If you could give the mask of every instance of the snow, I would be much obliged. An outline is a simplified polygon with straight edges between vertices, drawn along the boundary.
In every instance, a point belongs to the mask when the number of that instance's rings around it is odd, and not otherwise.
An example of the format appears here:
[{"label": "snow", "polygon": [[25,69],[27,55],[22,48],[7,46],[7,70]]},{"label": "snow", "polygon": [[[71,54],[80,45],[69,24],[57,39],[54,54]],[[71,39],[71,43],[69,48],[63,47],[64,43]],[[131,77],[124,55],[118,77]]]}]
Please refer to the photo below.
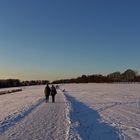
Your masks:
[{"label": "snow", "polygon": [[78,134],[77,139],[92,140],[96,139],[97,140],[107,140],[111,139],[112,140],[122,139],[129,140],[139,140],[140,138],[140,88],[139,84],[68,84],[60,86],[62,87],[60,88],[65,89],[65,94],[70,106],[71,106],[70,117],[71,124],[69,137],[73,138],[74,137]]},{"label": "snow", "polygon": [[38,87],[23,87],[23,91],[10,94],[2,95],[0,95],[0,128],[0,133],[6,130],[9,126],[13,125],[14,122],[16,122],[16,120],[26,115],[30,111],[37,105],[45,99],[42,99],[42,88]]},{"label": "snow", "polygon": [[[41,86],[21,87],[22,91],[4,95],[0,95],[0,140],[36,140],[91,140],[140,140],[140,88],[139,84],[93,84],[65,84],[61,85],[56,96],[56,102],[54,103],[51,102],[51,96],[49,103],[45,103],[44,90],[45,86]],[[0,91],[5,91],[11,89],[1,89]]]},{"label": "snow", "polygon": [[12,88],[14,89],[1,90],[0,88],[0,95],[9,94],[14,92],[18,92],[23,90],[20,88]]},{"label": "snow", "polygon": [[67,107],[65,98],[61,91],[56,96],[56,102],[54,103],[51,102],[51,98],[49,103],[45,103],[44,90],[45,86],[34,86],[32,87],[24,87],[22,92],[15,93],[11,94],[3,95],[0,96],[0,139],[3,140],[19,139],[22,140],[33,140],[56,139],[60,140],[65,139],[67,139],[68,135],[69,127],[69,122],[67,118],[67,113],[66,111]]}]

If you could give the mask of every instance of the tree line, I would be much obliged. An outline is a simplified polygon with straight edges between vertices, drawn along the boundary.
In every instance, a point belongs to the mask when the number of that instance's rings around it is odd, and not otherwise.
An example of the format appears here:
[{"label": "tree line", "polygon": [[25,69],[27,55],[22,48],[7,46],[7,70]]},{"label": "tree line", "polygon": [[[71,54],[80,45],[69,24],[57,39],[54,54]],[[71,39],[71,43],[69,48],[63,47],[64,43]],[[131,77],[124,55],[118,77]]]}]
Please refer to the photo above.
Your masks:
[{"label": "tree line", "polygon": [[[106,83],[123,82],[140,82],[140,75],[138,75],[137,71],[130,69],[128,69],[122,73],[120,72],[114,72],[109,74],[105,76],[100,74],[88,75],[83,75],[79,77],[75,78],[67,79],[56,80],[52,82],[52,84],[67,83]],[[44,85],[51,82],[48,81],[50,80],[35,80],[25,81],[21,81],[18,79],[1,79],[0,82],[0,88],[13,87],[25,86],[40,85]]]},{"label": "tree line", "polygon": [[138,75],[137,71],[131,69],[127,69],[126,71],[122,73],[118,72],[111,73],[105,76],[100,74],[90,75],[83,75],[79,77],[70,79],[66,79],[56,80],[52,82],[53,84],[66,83],[107,83],[122,82],[140,82],[140,75]]},{"label": "tree line", "polygon": [[0,82],[0,88],[13,87],[26,86],[39,85],[43,85],[49,83],[49,81],[47,80],[37,80],[25,81],[21,81],[18,79],[1,79]]}]

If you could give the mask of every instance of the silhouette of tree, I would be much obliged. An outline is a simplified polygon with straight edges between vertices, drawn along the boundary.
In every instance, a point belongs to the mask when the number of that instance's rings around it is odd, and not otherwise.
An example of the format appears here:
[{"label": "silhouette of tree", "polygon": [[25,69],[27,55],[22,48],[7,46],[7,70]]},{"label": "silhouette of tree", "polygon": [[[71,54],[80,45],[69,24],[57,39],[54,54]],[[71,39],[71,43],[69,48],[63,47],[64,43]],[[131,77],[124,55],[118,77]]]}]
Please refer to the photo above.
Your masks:
[{"label": "silhouette of tree", "polygon": [[100,75],[102,74],[94,75],[83,75],[79,77],[70,79],[56,80],[51,83],[57,84],[62,83],[105,83],[120,82],[133,82],[138,81],[136,82],[140,81],[140,77],[137,75],[137,71],[136,71],[129,69],[127,70],[123,73],[122,74],[119,72],[117,72],[111,73],[106,76]]}]

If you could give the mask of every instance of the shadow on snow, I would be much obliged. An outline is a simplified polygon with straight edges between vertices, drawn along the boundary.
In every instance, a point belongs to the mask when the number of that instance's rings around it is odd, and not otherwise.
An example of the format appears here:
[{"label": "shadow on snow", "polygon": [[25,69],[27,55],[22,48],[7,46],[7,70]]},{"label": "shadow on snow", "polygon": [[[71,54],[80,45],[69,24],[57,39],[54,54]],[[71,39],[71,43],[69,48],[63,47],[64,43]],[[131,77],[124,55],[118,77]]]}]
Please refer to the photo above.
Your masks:
[{"label": "shadow on snow", "polygon": [[11,127],[15,125],[16,123],[20,121],[28,115],[35,109],[45,101],[45,99],[40,99],[37,103],[33,105],[28,109],[23,112],[22,112],[16,116],[13,117],[9,116],[7,118],[6,117],[4,121],[0,122],[0,134],[2,134],[3,133]]},{"label": "shadow on snow", "polygon": [[121,136],[119,134],[119,130],[115,128],[104,122],[101,122],[101,118],[98,112],[90,108],[86,105],[81,102],[77,101],[74,97],[71,96],[66,93],[65,92],[66,99],[69,101],[72,108],[71,112],[70,113],[71,125],[69,135],[71,138],[69,139],[72,139],[72,133],[76,133],[73,131],[76,131],[80,137],[84,140],[119,140]]}]

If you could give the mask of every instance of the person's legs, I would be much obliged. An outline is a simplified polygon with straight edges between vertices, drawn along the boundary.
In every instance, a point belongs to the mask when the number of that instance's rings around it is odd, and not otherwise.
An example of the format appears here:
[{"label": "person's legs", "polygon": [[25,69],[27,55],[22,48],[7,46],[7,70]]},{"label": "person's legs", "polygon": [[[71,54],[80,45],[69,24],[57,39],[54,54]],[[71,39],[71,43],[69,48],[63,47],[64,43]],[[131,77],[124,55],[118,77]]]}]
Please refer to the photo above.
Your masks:
[{"label": "person's legs", "polygon": [[46,102],[48,102],[49,98],[46,94]]},{"label": "person's legs", "polygon": [[46,103],[47,101],[47,95],[46,97]]},{"label": "person's legs", "polygon": [[49,96],[48,94],[47,100],[49,103]]},{"label": "person's legs", "polygon": [[53,94],[52,99],[53,104],[55,101],[55,96]]}]

